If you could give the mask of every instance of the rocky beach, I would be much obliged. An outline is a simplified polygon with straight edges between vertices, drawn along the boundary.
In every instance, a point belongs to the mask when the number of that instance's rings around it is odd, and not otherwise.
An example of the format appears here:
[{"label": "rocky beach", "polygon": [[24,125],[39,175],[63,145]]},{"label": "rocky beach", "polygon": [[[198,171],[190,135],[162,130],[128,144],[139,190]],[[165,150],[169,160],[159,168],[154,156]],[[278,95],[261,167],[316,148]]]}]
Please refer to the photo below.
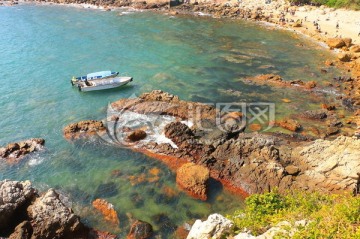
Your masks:
[{"label": "rocky beach", "polygon": [[[274,30],[286,29],[293,33],[295,38],[307,36],[316,42],[316,47],[326,48],[336,57],[324,59],[317,75],[322,81],[291,78],[282,75],[282,71],[243,75],[236,78],[236,84],[277,92],[293,92],[316,102],[314,106],[298,107],[284,115],[268,116],[265,126],[259,120],[248,102],[242,110],[222,109],[199,98],[184,98],[156,84],[151,90],[142,90],[138,96],[126,97],[113,97],[107,108],[102,110],[100,118],[88,113],[61,121],[61,131],[55,134],[72,147],[91,148],[103,144],[115,151],[129,151],[155,159],[167,167],[141,165],[140,170],[130,174],[122,167],[112,168],[106,179],[96,190],[95,195],[89,195],[79,186],[74,186],[74,190],[85,203],[71,204],[73,192],[46,187],[46,180],[33,186],[31,182],[20,178],[13,181],[0,177],[0,238],[119,238],[118,233],[127,238],[185,238],[189,239],[216,238],[274,238],[282,232],[290,237],[313,223],[311,219],[301,218],[274,223],[257,234],[246,228],[236,229],[237,220],[215,213],[206,218],[186,212],[191,219],[180,225],[175,225],[165,213],[155,214],[150,222],[132,213],[120,211],[113,202],[120,199],[113,181],[131,183],[131,188],[143,190],[137,186],[148,182],[151,187],[162,189],[161,196],[156,196],[155,189],[146,188],[148,194],[153,196],[156,202],[170,202],[176,204],[176,198],[182,193],[192,200],[204,202],[209,208],[213,201],[214,185],[242,198],[275,192],[285,197],[289,192],[320,193],[326,195],[349,195],[357,199],[360,191],[360,24],[360,12],[356,11],[308,5],[297,6],[283,1],[253,1],[249,0],[218,2],[189,2],[181,4],[159,1],[98,1],[88,2],[66,0],[62,1],[34,1],[43,5],[55,4],[111,11],[126,8],[151,11],[174,18],[190,15],[202,17],[241,19],[260,22],[262,28]],[[50,143],[44,134],[38,134],[39,138],[11,140],[0,148],[0,176],[4,168],[18,168],[17,170],[27,170],[29,158],[33,165],[41,164],[40,156],[48,151],[54,156],[56,145]],[[141,192],[133,192],[130,201],[136,207],[148,203]],[[217,91],[231,97],[242,97],[242,91],[235,89],[226,88]],[[21,1],[1,1],[0,7],[11,7],[35,2]],[[80,162],[76,163],[71,154],[64,154],[72,168],[83,168]],[[228,64],[242,64],[247,57],[224,58]],[[82,215],[89,216],[91,223],[101,221],[106,228],[92,228]],[[172,187],[160,180],[168,174],[174,175],[171,179],[176,186]],[[293,102],[286,96],[278,99],[285,105]],[[334,71],[341,72],[335,77],[328,77]],[[215,200],[226,202],[220,194]],[[171,232],[161,235],[162,230]],[[265,66],[267,71],[273,66]],[[172,79],[166,75],[163,79]],[[239,213],[239,217],[247,217]]]}]

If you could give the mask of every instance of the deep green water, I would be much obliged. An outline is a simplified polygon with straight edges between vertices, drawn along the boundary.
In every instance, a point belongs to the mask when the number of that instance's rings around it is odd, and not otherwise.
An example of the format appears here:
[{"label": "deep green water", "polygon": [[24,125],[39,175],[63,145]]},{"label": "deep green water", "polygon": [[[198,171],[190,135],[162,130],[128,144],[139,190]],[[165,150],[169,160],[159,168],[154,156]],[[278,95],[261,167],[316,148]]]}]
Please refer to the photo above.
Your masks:
[{"label": "deep green water", "polygon": [[[324,79],[320,72],[324,59],[333,57],[303,38],[296,38],[289,32],[272,30],[252,23],[239,21],[177,16],[173,17],[148,12],[124,14],[57,6],[42,6],[25,5],[12,7],[0,7],[0,113],[0,145],[33,137],[46,138],[46,150],[32,156],[20,164],[10,166],[0,162],[0,179],[31,180],[38,187],[44,190],[53,187],[63,192],[86,223],[92,226],[124,235],[127,231],[127,212],[136,218],[150,222],[167,239],[175,227],[191,219],[204,217],[213,212],[225,213],[242,206],[242,199],[225,191],[217,183],[212,186],[209,202],[199,202],[176,190],[175,175],[158,161],[126,149],[115,148],[100,142],[67,142],[62,135],[62,128],[70,123],[86,119],[101,119],[105,117],[107,104],[121,98],[155,89],[161,89],[179,95],[182,99],[206,102],[248,102],[261,101],[277,103],[277,117],[292,113],[297,110],[315,108],[320,104],[319,100],[293,90],[275,90],[265,86],[249,86],[238,80],[243,77],[264,73],[277,73],[288,79],[317,80]],[[120,89],[97,92],[81,93],[70,85],[70,77],[96,71],[109,69],[128,73],[135,78],[133,83]],[[104,198],[114,204],[121,221],[120,229],[108,225],[92,210],[91,201],[97,198]],[[161,169],[160,180],[156,182],[144,182],[133,187],[128,178],[132,175],[147,174],[152,167]],[[165,197],[163,191],[168,186],[179,193],[174,197]],[[230,89],[240,91],[241,95],[234,96],[225,92]],[[292,104],[280,103],[282,98],[292,99]],[[114,170],[119,170],[121,175],[114,175]],[[325,76],[330,80],[333,72]]]}]

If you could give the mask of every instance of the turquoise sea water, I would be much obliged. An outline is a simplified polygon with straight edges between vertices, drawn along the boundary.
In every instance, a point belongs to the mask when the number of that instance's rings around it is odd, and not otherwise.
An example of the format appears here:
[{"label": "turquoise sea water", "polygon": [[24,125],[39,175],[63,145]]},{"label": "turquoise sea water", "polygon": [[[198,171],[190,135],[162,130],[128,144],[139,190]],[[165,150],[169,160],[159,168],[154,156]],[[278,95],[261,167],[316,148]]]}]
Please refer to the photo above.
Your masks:
[{"label": "turquoise sea water", "polygon": [[[213,212],[225,213],[242,206],[242,198],[231,194],[215,183],[211,190],[210,199],[204,203],[190,198],[176,189],[174,174],[158,161],[127,149],[119,149],[97,141],[71,143],[65,140],[62,135],[64,125],[86,119],[101,119],[105,117],[107,104],[121,98],[155,89],[161,89],[179,95],[182,99],[206,102],[261,101],[277,103],[278,115],[290,114],[299,109],[313,108],[320,103],[319,99],[291,90],[277,90],[264,86],[249,86],[238,80],[243,77],[266,73],[277,73],[288,79],[317,80],[324,79],[320,72],[324,59],[333,57],[305,39],[295,37],[290,32],[273,30],[248,22],[184,16],[171,17],[149,12],[124,12],[125,10],[106,12],[59,6],[22,5],[13,7],[0,7],[0,113],[0,145],[33,137],[43,137],[46,141],[46,150],[32,156],[18,165],[0,164],[0,179],[30,180],[42,190],[53,187],[67,195],[75,210],[88,225],[122,235],[126,235],[128,223],[127,214],[131,214],[136,218],[150,222],[164,238],[169,238],[176,226],[195,218],[202,218]],[[129,73],[135,81],[123,88],[105,91],[81,93],[70,85],[70,77],[107,69]],[[120,218],[120,227],[114,227],[104,222],[101,216],[92,209],[91,202],[97,198],[104,198],[114,204]],[[131,185],[131,176],[151,178],[149,170],[155,167],[160,169],[160,180]],[[174,198],[164,193],[169,187],[177,194]],[[282,98],[292,99],[292,104],[281,103]],[[227,90],[240,91],[240,95],[229,94]],[[330,71],[326,79],[337,73]]]}]

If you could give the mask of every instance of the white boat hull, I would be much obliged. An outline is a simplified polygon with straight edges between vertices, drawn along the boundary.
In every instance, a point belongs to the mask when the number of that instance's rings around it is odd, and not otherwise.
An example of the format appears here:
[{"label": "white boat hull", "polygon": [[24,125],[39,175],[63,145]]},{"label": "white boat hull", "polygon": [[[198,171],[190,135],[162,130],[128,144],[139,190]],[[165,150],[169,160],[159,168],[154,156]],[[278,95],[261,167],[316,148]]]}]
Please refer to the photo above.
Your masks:
[{"label": "white boat hull", "polygon": [[89,85],[86,85],[86,83],[82,83],[78,85],[79,91],[85,91],[83,92],[100,90],[111,89],[116,88],[127,84],[133,80],[132,77],[114,77],[116,78],[111,78],[96,80],[89,81]]},{"label": "white boat hull", "polygon": [[96,72],[87,74],[86,76],[74,77],[71,80],[71,84],[77,86],[86,80],[90,81],[92,80],[108,78],[115,77],[120,73],[118,72],[106,71],[102,71],[100,72]]}]

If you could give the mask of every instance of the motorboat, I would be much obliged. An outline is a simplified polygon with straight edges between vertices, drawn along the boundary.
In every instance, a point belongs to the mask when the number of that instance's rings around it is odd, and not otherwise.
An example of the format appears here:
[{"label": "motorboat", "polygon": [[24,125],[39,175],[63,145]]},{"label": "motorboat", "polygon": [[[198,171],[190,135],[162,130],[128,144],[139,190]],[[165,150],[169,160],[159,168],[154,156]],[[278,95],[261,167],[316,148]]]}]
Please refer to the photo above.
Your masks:
[{"label": "motorboat", "polygon": [[101,90],[110,89],[122,86],[127,84],[133,80],[133,78],[131,77],[122,76],[120,77],[106,78],[90,80],[91,81],[87,80],[78,83],[78,87],[79,91],[90,91]]},{"label": "motorboat", "polygon": [[113,77],[117,76],[119,73],[120,72],[108,71],[100,71],[98,72],[90,73],[84,76],[77,77],[73,77],[71,80],[71,84],[73,85],[77,85],[82,82],[87,81],[85,80],[89,81],[97,79],[101,79]]}]

